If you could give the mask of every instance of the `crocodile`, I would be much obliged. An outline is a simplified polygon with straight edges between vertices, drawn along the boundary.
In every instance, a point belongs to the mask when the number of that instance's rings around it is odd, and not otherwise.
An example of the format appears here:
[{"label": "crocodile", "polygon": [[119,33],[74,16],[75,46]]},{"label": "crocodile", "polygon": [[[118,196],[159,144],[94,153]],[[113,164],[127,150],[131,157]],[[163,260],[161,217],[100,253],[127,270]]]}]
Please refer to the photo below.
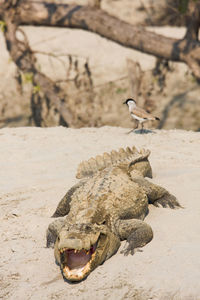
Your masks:
[{"label": "crocodile", "polygon": [[78,167],[76,177],[81,180],[69,190],[59,203],[52,217],[57,218],[49,226],[47,230],[47,247],[54,247],[54,253],[56,262],[60,266],[63,277],[68,281],[80,281],[87,277],[96,267],[100,265],[118,251],[121,241],[126,240],[125,248],[121,251],[124,255],[133,254],[139,248],[144,246],[152,240],[153,236],[152,228],[143,220],[148,213],[148,206],[151,204],[164,207],[177,208],[181,206],[175,197],[162,187],[153,183],[145,177],[152,178],[152,170],[148,158],[150,154],[149,150],[141,149],[139,152],[135,147],[129,148],[128,146],[125,150],[121,148],[117,151],[112,151],[80,163]]}]

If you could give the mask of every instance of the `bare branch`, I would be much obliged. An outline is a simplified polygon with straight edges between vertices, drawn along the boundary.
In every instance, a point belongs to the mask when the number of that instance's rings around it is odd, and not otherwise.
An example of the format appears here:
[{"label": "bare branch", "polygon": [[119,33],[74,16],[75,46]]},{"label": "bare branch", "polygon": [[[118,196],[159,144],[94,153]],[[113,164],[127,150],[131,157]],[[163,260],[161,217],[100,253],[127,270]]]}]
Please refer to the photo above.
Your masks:
[{"label": "bare branch", "polygon": [[11,8],[5,11],[4,15],[4,19],[6,23],[6,27],[5,36],[7,47],[13,60],[21,71],[23,72],[32,74],[32,81],[34,86],[39,86],[45,95],[48,97],[59,112],[66,124],[73,125],[73,117],[70,111],[62,101],[63,96],[59,89],[54,82],[45,75],[38,71],[36,67],[36,59],[28,43],[25,33],[23,33],[24,41],[17,40],[16,33],[18,28],[13,19],[15,16],[15,8]]},{"label": "bare branch", "polygon": [[200,5],[199,1],[194,5],[193,6],[193,10],[192,8],[191,16],[189,24],[187,28],[187,33],[186,31],[185,39],[198,40],[198,36],[200,24]]},{"label": "bare branch", "polygon": [[[193,25],[189,26],[185,39],[181,40],[166,37],[146,30],[142,27],[133,26],[110,15],[104,11],[95,7],[87,6],[60,4],[58,4],[47,2],[28,1],[26,0],[18,3],[14,17],[14,22],[18,25],[35,25],[54,26],[74,28],[79,28],[96,33],[111,40],[123,45],[123,46],[135,49],[145,53],[153,55],[159,58],[175,61],[185,62],[187,65],[190,54],[190,51],[195,49],[196,52],[200,58],[200,44],[197,38],[197,28],[200,24],[195,21]],[[197,4],[198,12],[194,11],[195,17],[197,20],[199,13],[199,1]],[[3,5],[0,9],[0,15],[4,16]],[[190,63],[191,66],[195,65]]]}]

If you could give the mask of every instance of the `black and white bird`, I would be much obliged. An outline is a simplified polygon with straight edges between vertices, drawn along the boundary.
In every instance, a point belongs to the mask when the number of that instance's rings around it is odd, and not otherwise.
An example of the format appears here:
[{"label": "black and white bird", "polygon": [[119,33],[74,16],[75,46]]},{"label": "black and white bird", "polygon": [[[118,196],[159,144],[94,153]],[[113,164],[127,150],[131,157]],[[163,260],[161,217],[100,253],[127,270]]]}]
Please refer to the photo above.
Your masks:
[{"label": "black and white bird", "polygon": [[129,110],[130,113],[133,118],[134,119],[138,122],[135,129],[137,129],[140,122],[142,126],[142,132],[143,130],[143,123],[148,121],[157,120],[161,120],[157,117],[155,117],[151,115],[151,114],[147,112],[143,109],[139,107],[137,107],[135,99],[129,98],[122,104],[126,104],[128,106]]}]

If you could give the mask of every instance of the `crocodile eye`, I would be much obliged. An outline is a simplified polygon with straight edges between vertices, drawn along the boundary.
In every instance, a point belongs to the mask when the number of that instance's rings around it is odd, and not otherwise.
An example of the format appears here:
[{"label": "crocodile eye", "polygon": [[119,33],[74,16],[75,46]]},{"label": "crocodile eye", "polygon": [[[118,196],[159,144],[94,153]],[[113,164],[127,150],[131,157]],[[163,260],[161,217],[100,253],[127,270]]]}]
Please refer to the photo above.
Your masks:
[{"label": "crocodile eye", "polygon": [[58,238],[58,243],[60,241],[60,237],[58,235],[57,240]]}]

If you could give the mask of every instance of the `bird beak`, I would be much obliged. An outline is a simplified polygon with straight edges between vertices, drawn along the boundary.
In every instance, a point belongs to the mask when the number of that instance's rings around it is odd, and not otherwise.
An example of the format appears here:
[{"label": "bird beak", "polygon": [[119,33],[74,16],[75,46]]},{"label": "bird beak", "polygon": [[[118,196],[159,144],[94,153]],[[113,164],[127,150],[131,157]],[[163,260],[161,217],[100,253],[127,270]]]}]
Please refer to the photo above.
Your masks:
[{"label": "bird beak", "polygon": [[125,102],[122,103],[125,104],[126,104],[126,100]]}]

